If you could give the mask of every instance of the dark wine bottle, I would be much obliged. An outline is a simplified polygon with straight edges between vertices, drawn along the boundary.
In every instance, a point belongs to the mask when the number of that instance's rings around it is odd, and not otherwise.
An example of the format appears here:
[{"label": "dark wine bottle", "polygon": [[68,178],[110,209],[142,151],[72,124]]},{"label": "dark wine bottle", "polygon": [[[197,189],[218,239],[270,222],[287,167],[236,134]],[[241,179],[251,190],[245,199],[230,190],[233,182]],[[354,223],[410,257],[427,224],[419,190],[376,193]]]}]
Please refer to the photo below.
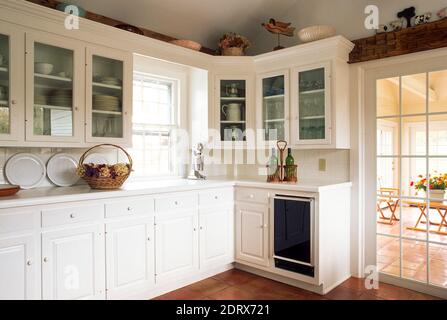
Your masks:
[{"label": "dark wine bottle", "polygon": [[293,166],[294,164],[294,159],[292,155],[292,149],[290,148],[288,148],[288,154],[285,161],[287,166]]}]

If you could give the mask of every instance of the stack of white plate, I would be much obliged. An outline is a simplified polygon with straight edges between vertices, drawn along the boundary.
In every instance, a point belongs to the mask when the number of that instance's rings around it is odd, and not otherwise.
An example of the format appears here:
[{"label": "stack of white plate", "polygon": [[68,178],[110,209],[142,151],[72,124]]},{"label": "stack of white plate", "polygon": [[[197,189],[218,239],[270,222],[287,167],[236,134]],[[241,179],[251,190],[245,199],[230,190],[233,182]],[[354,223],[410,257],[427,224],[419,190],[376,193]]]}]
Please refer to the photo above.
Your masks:
[{"label": "stack of white plate", "polygon": [[101,83],[103,84],[116,86],[120,86],[121,84],[121,80],[117,78],[113,77],[101,77],[100,80]]},{"label": "stack of white plate", "polygon": [[54,90],[51,95],[50,97],[50,101],[51,105],[69,107],[73,106],[72,105],[72,91],[70,90],[58,89],[60,90]]},{"label": "stack of white plate", "polygon": [[107,95],[98,94],[93,96],[93,109],[97,110],[110,111],[120,111],[120,102],[118,97]]}]

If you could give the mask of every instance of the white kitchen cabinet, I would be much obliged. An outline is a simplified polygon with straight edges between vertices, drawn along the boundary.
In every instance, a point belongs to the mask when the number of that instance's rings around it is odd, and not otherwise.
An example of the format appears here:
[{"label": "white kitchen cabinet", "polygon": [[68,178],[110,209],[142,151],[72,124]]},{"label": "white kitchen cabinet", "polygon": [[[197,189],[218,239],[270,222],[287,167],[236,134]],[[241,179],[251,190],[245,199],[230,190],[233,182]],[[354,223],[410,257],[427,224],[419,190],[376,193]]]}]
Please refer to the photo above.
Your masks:
[{"label": "white kitchen cabinet", "polygon": [[204,268],[234,262],[234,252],[233,248],[234,244],[234,230],[233,226],[234,220],[234,210],[231,205],[218,208],[200,210],[199,216],[200,234],[200,269]]},{"label": "white kitchen cabinet", "polygon": [[331,129],[331,71],[330,62],[309,66],[294,68],[292,72],[292,86],[293,90],[292,107],[292,138],[294,143],[298,145],[306,145],[331,144]]},{"label": "white kitchen cabinet", "polygon": [[257,78],[257,104],[258,108],[257,113],[257,128],[263,130],[261,137],[266,146],[272,146],[276,147],[276,140],[288,140],[289,136],[289,70],[279,70],[271,72],[259,74]]},{"label": "white kitchen cabinet", "polygon": [[74,144],[84,142],[84,137],[85,65],[85,55],[84,46],[82,42],[46,33],[29,30],[26,34],[26,140],[37,142],[54,142]]},{"label": "white kitchen cabinet", "polygon": [[166,281],[172,281],[176,279],[198,271],[199,263],[198,248],[199,250],[198,233],[198,211],[193,209],[182,212],[180,208],[178,211],[166,212],[157,213],[155,223],[156,253],[156,282],[159,283]]},{"label": "white kitchen cabinet", "polygon": [[122,221],[106,224],[106,258],[107,280],[107,299],[121,299],[135,295],[143,294],[153,288],[155,282],[154,265],[155,267],[154,246],[154,217],[148,217],[136,219],[127,219]]},{"label": "white kitchen cabinet", "polygon": [[24,139],[24,131],[20,129],[24,122],[25,102],[24,96],[25,92],[23,55],[24,49],[24,39],[25,33],[15,26],[4,22],[0,22],[0,115],[0,141],[18,141]]},{"label": "white kitchen cabinet", "polygon": [[329,148],[334,149],[346,149],[350,148],[349,115],[349,68],[347,64],[336,60],[331,60],[293,68],[291,74],[291,140],[291,144],[295,147],[301,149]]},{"label": "white kitchen cabinet", "polygon": [[109,48],[97,47],[89,45],[86,51],[86,140],[90,143],[115,143],[123,145],[131,146],[132,97],[132,91],[133,83],[132,74],[133,70],[132,57],[131,53]]},{"label": "white kitchen cabinet", "polygon": [[39,266],[40,262],[39,249],[39,243],[33,235],[23,235],[0,238],[0,300],[27,300],[40,298],[40,270]]},{"label": "white kitchen cabinet", "polygon": [[93,224],[93,225],[49,231],[42,234],[42,287],[43,299],[105,299],[105,283],[104,226],[100,224]]},{"label": "white kitchen cabinet", "polygon": [[236,231],[236,261],[240,260],[243,261],[265,266],[269,266],[269,258],[268,254],[269,250],[269,229],[268,206],[258,205],[238,202],[236,206],[236,219],[235,223]]}]

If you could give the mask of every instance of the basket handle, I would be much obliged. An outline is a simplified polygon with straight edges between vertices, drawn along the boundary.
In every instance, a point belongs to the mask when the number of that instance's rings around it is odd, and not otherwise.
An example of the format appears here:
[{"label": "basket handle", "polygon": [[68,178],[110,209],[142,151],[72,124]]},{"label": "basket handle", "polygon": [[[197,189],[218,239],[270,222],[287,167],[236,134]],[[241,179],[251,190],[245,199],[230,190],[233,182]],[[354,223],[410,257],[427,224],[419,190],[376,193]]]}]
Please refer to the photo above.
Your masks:
[{"label": "basket handle", "polygon": [[78,166],[80,167],[83,163],[88,153],[94,149],[99,147],[108,146],[114,147],[119,149],[124,152],[127,157],[129,161],[129,167],[130,165],[129,171],[132,171],[133,163],[132,159],[128,152],[123,148],[119,146],[118,145],[105,143],[106,144],[102,144],[96,145],[90,148],[83,153],[79,160],[79,162]]}]

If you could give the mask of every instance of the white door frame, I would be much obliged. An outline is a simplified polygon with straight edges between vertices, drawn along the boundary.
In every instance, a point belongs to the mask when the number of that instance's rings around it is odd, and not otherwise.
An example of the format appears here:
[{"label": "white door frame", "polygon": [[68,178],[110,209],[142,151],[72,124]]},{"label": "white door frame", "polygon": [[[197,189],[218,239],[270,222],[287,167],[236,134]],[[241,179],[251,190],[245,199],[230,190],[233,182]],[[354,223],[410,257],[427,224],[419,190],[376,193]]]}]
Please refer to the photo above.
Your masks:
[{"label": "white door frame", "polygon": [[[365,267],[369,265],[376,265],[376,196],[377,192],[376,169],[376,92],[375,83],[376,79],[392,77],[401,74],[414,74],[447,69],[447,48],[433,50],[407,55],[351,65],[351,136],[352,140],[351,157],[351,179],[353,183],[351,234],[351,271],[354,277],[365,277]],[[393,277],[381,276],[381,281],[397,284],[412,289],[447,298],[446,290],[432,286],[416,284],[412,281],[397,280]]]}]

